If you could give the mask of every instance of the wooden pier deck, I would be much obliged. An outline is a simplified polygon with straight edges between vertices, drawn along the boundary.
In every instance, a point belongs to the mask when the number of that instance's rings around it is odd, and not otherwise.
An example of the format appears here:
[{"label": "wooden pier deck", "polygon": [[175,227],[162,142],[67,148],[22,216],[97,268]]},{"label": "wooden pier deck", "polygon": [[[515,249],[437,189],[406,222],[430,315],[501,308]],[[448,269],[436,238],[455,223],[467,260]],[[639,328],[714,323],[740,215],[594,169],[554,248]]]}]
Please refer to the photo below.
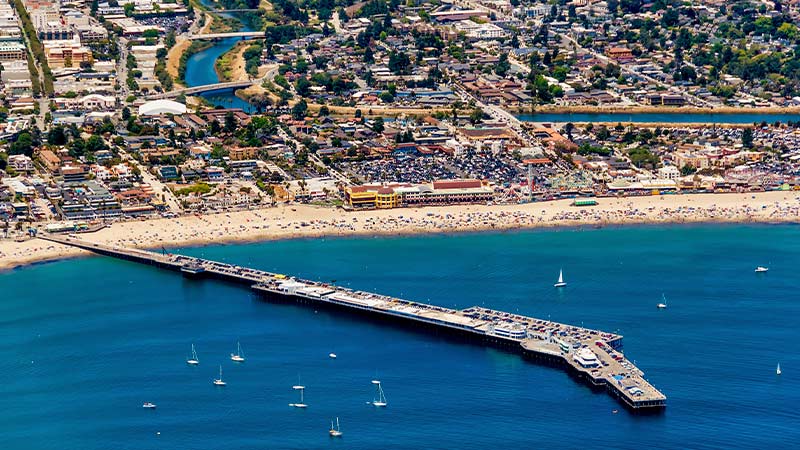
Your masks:
[{"label": "wooden pier deck", "polygon": [[630,410],[643,412],[660,411],[666,407],[666,396],[649,383],[642,372],[622,355],[622,335],[474,306],[463,310],[458,310],[371,293],[230,264],[192,257],[98,244],[79,239],[74,235],[67,236],[43,234],[40,239],[80,248],[99,254],[180,272],[187,276],[218,278],[246,285],[270,301],[309,303],[360,313],[373,317],[452,333],[471,339],[512,350],[532,359],[546,362],[560,367],[593,387],[605,389]]}]

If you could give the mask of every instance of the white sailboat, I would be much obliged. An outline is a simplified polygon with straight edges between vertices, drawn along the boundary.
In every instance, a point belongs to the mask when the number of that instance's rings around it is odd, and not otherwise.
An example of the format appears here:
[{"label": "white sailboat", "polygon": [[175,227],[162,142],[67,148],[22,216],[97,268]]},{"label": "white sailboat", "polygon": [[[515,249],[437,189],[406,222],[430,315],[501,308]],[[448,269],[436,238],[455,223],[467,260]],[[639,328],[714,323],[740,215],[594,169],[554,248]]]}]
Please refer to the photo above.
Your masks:
[{"label": "white sailboat", "polygon": [[372,405],[378,407],[387,407],[387,402],[380,380],[372,380],[372,384],[376,385],[376,393],[377,397],[373,399]]},{"label": "white sailboat", "polygon": [[196,353],[195,349],[194,344],[192,344],[191,349],[191,355],[189,359],[186,360],[187,364],[192,365],[197,365],[199,364],[199,360]]},{"label": "white sailboat", "polygon": [[558,282],[554,284],[554,287],[559,288],[564,287],[568,284],[563,280],[563,269],[561,269],[559,273],[559,275]]},{"label": "white sailboat", "polygon": [[291,388],[294,390],[299,390],[300,392],[300,402],[298,403],[290,403],[289,406],[299,408],[307,408],[307,406],[304,402],[304,391],[305,387],[301,385],[296,385]]},{"label": "white sailboat", "polygon": [[777,375],[781,375],[782,371],[781,370],[779,362],[777,366],[776,373]]},{"label": "white sailboat", "polygon": [[237,351],[235,354],[231,353],[230,359],[235,362],[244,362],[245,360],[242,350],[239,342],[237,342]]},{"label": "white sailboat", "polygon": [[667,307],[667,302],[664,294],[662,294],[662,298],[663,302],[662,303],[658,303],[657,308],[662,309],[666,309]]},{"label": "white sailboat", "polygon": [[757,273],[764,273],[768,272],[769,269],[767,267],[759,266],[755,269],[756,274]]},{"label": "white sailboat", "polygon": [[213,380],[213,384],[217,386],[225,386],[226,384],[227,383],[223,381],[222,376],[222,368],[220,364],[219,369],[219,378]]},{"label": "white sailboat", "polygon": [[341,437],[343,433],[340,430],[339,422],[339,418],[337,416],[336,421],[336,426],[334,429],[333,420],[331,422],[331,427],[329,431],[329,435],[332,437]]},{"label": "white sailboat", "polygon": [[334,359],[338,358],[336,357],[338,356],[334,353],[329,353],[329,358]]}]

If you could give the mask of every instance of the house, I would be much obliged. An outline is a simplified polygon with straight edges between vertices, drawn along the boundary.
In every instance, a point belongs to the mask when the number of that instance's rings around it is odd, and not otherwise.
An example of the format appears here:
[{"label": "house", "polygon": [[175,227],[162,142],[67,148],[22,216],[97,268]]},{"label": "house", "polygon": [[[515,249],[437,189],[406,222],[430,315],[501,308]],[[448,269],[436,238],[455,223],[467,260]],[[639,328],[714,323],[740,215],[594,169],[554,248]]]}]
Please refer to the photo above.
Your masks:
[{"label": "house", "polygon": [[613,47],[608,49],[606,53],[609,57],[618,61],[624,61],[628,60],[633,59],[633,55],[631,50],[627,48],[623,47]]},{"label": "house", "polygon": [[34,171],[34,167],[33,162],[31,158],[25,155],[9,155],[8,158],[8,166],[12,168],[18,172],[30,173]]},{"label": "house", "polygon": [[179,178],[177,166],[161,166],[158,170],[158,174],[161,179],[166,180],[174,180]]}]

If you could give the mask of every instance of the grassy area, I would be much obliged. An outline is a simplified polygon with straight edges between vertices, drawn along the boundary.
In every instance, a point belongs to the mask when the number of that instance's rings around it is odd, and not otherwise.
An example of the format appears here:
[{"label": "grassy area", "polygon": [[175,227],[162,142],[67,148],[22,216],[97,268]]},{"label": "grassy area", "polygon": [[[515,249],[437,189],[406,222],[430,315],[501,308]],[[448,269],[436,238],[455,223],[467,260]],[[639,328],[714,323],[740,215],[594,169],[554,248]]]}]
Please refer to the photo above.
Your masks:
[{"label": "grassy area", "polygon": [[232,48],[220,56],[215,62],[215,70],[220,81],[225,82],[232,81],[233,77],[234,67],[237,61],[237,57],[243,46],[248,44],[244,41],[239,41]]},{"label": "grassy area", "polygon": [[213,188],[209,184],[200,182],[188,187],[180,189],[175,190],[174,192],[176,196],[184,196],[192,194],[201,194],[199,195],[207,194],[211,192]]}]

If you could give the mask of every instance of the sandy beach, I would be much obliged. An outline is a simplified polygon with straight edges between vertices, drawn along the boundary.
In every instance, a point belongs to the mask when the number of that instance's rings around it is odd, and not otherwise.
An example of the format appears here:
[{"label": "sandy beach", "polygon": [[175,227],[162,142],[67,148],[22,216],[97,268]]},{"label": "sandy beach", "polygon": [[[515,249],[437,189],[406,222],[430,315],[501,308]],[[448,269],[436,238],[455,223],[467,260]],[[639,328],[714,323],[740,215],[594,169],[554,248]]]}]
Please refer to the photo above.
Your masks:
[{"label": "sandy beach", "polygon": [[[97,232],[81,234],[82,239],[107,244],[145,248],[212,245],[225,243],[323,236],[386,235],[520,229],[562,226],[599,226],[617,224],[695,223],[702,222],[737,223],[776,223],[800,221],[800,192],[765,192],[742,194],[702,194],[615,198],[600,198],[598,206],[581,208],[570,206],[571,200],[513,205],[470,205],[347,212],[338,209],[301,205],[283,205],[274,208],[199,216],[187,216],[171,219],[157,219],[115,223]],[[21,242],[0,239],[0,269],[8,269],[37,262],[86,255],[86,252],[36,239]]]}]

